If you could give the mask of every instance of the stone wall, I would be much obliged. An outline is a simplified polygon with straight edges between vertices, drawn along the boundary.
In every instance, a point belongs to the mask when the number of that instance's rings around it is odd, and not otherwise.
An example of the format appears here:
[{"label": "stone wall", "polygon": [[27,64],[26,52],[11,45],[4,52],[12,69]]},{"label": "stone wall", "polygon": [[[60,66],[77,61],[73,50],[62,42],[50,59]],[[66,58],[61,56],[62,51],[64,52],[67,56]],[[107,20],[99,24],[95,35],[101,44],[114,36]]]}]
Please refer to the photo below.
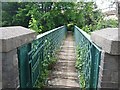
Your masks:
[{"label": "stone wall", "polygon": [[119,32],[118,28],[105,28],[107,29],[103,29],[98,31],[93,32],[91,36],[92,41],[102,49],[101,61],[100,65],[99,76],[99,80],[98,87],[101,88],[113,88],[118,89],[120,85],[119,84],[119,75],[120,67],[119,69],[120,61],[120,37],[118,37],[118,30]]},{"label": "stone wall", "polygon": [[28,43],[32,41],[36,38],[36,33],[33,31],[23,27],[19,26],[16,26],[12,27],[2,27],[0,28],[0,32],[2,35],[0,37],[1,46],[0,47],[0,66],[3,68],[0,68],[0,76],[3,78],[0,78],[0,88],[15,88],[19,87],[19,72],[18,63],[17,48],[24,44]]}]

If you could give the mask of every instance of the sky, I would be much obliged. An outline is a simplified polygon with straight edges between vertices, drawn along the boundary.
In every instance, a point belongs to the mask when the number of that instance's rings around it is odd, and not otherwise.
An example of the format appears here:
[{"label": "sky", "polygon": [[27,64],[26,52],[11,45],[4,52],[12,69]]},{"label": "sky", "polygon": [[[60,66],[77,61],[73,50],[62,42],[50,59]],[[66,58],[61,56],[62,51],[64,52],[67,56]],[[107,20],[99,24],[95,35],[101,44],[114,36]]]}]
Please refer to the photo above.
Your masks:
[{"label": "sky", "polygon": [[[94,0],[96,3],[99,9],[104,9],[101,11],[105,12],[103,11],[108,11],[109,9],[108,8],[110,4],[111,6],[111,3],[116,1],[120,1],[120,0]],[[116,5],[115,3],[112,7],[114,7],[110,9],[112,10],[115,10],[116,6]],[[106,10],[106,8],[107,8],[107,9]]]},{"label": "sky", "polygon": [[95,0],[96,2],[96,3],[100,9],[110,7],[108,6],[112,3],[110,2],[114,2],[114,0]]},{"label": "sky", "polygon": [[[113,3],[111,2],[119,1],[120,1],[120,0],[82,0],[87,2],[93,1],[96,2],[97,5],[99,9],[101,9],[104,13],[104,11],[108,11],[109,9],[108,10],[109,6]],[[116,8],[116,4],[115,4],[112,6],[114,8],[111,8],[115,10]],[[81,0],[80,0],[76,0],[78,1],[82,1]],[[107,9],[106,10],[106,8],[107,8]],[[110,10],[111,10],[111,9],[110,8]]]}]

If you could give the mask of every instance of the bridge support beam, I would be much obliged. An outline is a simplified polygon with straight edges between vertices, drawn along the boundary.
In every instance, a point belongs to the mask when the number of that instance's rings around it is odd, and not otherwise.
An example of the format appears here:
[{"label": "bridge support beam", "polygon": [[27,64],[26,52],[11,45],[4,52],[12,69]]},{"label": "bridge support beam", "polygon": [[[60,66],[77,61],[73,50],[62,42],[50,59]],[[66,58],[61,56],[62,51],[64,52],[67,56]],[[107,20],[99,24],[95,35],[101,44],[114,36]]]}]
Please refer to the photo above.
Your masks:
[{"label": "bridge support beam", "polygon": [[0,38],[0,89],[3,88],[3,89],[6,88],[17,88],[19,85],[19,74],[18,63],[17,48],[24,44],[25,44],[35,39],[36,37],[36,36],[35,32],[27,29],[23,27],[17,26],[13,26],[15,27],[1,27],[0,30],[0,35],[1,33]]},{"label": "bridge support beam", "polygon": [[99,30],[92,33],[91,36],[92,41],[96,44],[101,48],[102,48],[101,62],[100,66],[99,75],[99,80],[98,87],[101,88],[116,88],[118,89],[120,85],[119,83],[120,79],[119,81],[120,77],[120,72],[119,74],[120,70],[120,33],[118,29],[119,28],[107,28],[105,29]]}]

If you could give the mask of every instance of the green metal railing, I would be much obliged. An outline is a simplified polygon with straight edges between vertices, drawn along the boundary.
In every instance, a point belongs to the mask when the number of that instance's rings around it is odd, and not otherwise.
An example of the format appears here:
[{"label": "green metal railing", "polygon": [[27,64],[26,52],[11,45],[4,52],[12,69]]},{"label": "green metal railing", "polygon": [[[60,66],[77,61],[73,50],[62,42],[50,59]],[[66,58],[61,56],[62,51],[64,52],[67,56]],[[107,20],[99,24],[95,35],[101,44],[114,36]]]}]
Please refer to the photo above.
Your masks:
[{"label": "green metal railing", "polygon": [[42,63],[45,59],[46,60],[49,62],[51,56],[55,55],[55,51],[59,48],[62,42],[65,37],[66,33],[66,28],[65,26],[61,26],[61,27],[56,28],[50,31],[44,33],[37,36],[37,39],[33,41],[18,48],[19,70],[20,76],[19,74],[20,80],[20,87],[23,88],[30,88],[35,87],[38,81],[39,76],[40,78],[42,67]]},{"label": "green metal railing", "polygon": [[80,80],[80,85],[81,88],[83,88],[83,83],[82,81],[84,80],[84,84],[85,84],[84,88],[88,89],[92,88],[93,89],[97,89],[98,81],[99,68],[101,57],[101,49],[92,42],[90,38],[90,35],[89,35],[85,32],[76,26],[74,28],[74,34],[76,43],[76,47],[80,49],[77,50],[79,50],[77,54],[78,58],[77,56],[78,59],[77,59],[79,63],[78,64],[79,69],[78,70],[79,74],[79,78],[81,79],[81,76],[83,80]]}]

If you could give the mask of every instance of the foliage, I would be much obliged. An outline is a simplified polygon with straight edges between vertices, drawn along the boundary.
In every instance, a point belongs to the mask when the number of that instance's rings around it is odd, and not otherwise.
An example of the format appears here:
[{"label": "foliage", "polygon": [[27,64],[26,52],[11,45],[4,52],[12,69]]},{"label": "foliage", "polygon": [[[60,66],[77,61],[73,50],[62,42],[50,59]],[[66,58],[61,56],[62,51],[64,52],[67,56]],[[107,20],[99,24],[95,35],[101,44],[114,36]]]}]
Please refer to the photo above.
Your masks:
[{"label": "foliage", "polygon": [[24,3],[12,2],[2,2],[2,26],[8,26],[19,25],[27,27],[28,25],[28,23],[29,19],[21,13],[21,15],[18,15],[21,17],[17,19],[16,16],[20,8],[25,8],[25,5],[28,3]]},{"label": "foliage", "polygon": [[42,66],[40,67],[43,67],[39,70],[41,70],[41,73],[37,83],[35,87],[40,88],[42,88],[47,85],[47,79],[52,68],[49,68],[51,64],[52,66],[54,62],[55,63],[57,60],[57,58],[55,57],[50,57],[49,63],[47,59],[46,59],[42,62],[41,63]]},{"label": "foliage", "polygon": [[[40,60],[40,67],[42,67],[38,69],[40,69],[40,74],[38,79],[34,87],[35,88],[42,88],[47,85],[47,79],[50,73],[50,71],[51,71],[53,66],[51,65],[54,65],[56,63],[57,59],[56,55],[54,54],[58,51],[56,49],[53,53],[49,53],[52,51],[50,51],[50,47],[51,43],[48,38],[47,38],[44,43],[44,48],[40,50],[44,50],[42,52],[43,56],[43,60]],[[37,47],[35,46],[39,43],[38,42],[33,45],[35,49]]]},{"label": "foliage", "polygon": [[77,68],[79,76],[78,75],[80,83],[80,87],[84,89],[85,87],[85,80],[84,76],[83,72],[84,74],[83,70],[82,70],[85,62],[84,57],[85,53],[85,49],[81,48],[82,47],[77,46],[76,50],[77,52],[77,58],[75,67]]},{"label": "foliage", "polygon": [[108,19],[110,20],[104,20],[104,24],[105,22],[104,26],[107,27],[114,28],[118,27],[118,21],[113,19]]},{"label": "foliage", "polygon": [[50,30],[54,28],[62,25],[66,25],[68,26],[68,30],[73,30],[73,26],[76,25],[88,33],[92,32],[92,31],[107,27],[117,27],[117,21],[111,20],[105,21],[101,12],[102,11],[96,10],[95,10],[97,7],[95,3],[93,2],[25,2],[16,2],[8,3],[10,2],[6,2],[2,4],[3,11],[3,15],[2,19],[3,23],[2,27],[3,26],[20,25],[26,27],[28,27],[34,30],[38,33],[41,33]]}]

